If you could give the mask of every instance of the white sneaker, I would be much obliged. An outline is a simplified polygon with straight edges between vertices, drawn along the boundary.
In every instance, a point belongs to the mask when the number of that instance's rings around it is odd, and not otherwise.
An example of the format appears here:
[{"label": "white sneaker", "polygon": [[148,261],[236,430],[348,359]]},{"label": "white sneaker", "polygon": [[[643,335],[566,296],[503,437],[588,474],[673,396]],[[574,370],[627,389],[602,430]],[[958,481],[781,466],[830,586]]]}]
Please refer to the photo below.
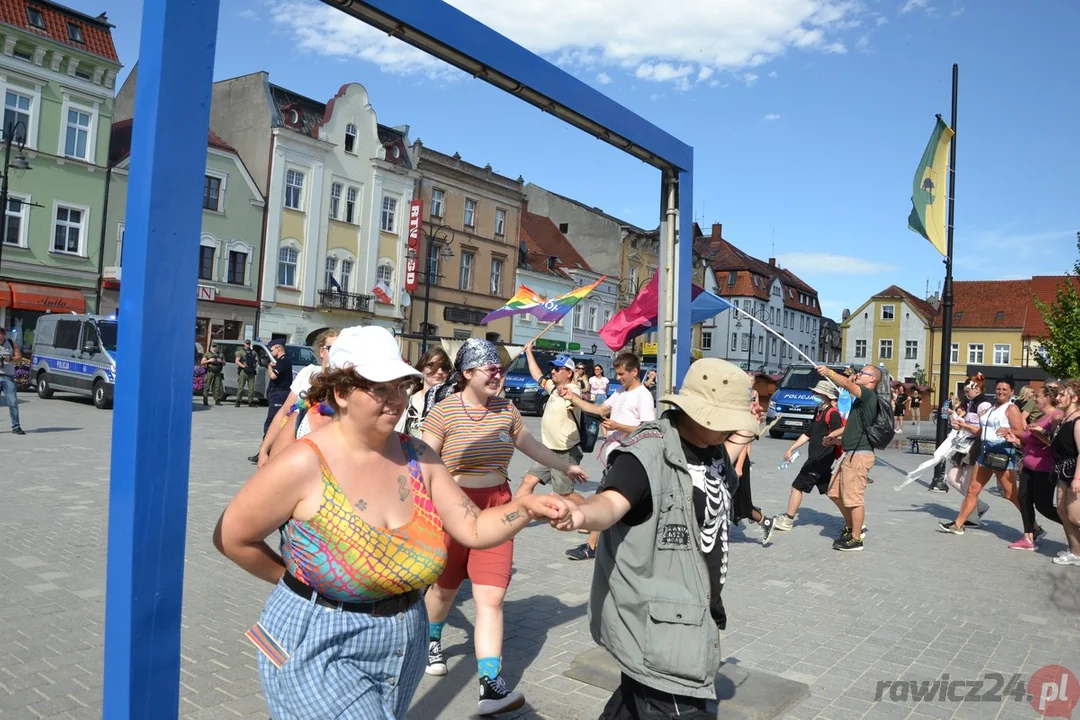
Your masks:
[{"label": "white sneaker", "polygon": [[432,639],[429,642],[429,654],[425,673],[434,676],[445,676],[448,670],[441,649],[441,641]]},{"label": "white sneaker", "polygon": [[1059,555],[1052,560],[1053,563],[1058,565],[1075,566],[1080,567],[1080,556],[1074,554],[1067,550],[1065,553]]}]

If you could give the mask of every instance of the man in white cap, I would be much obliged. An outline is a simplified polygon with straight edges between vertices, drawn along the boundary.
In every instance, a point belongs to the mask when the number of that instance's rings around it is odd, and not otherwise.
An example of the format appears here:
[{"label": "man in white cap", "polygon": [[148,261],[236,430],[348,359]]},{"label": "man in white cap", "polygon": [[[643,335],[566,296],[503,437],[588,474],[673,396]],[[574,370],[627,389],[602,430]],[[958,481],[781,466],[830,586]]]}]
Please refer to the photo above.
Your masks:
[{"label": "man in white cap", "polygon": [[714,357],[692,362],[679,394],[662,396],[660,403],[672,406],[659,420],[642,424],[611,453],[608,469],[597,493],[573,508],[568,519],[553,524],[561,530],[600,530],[589,608],[592,638],[611,653],[622,671],[621,683],[604,710],[600,720],[671,718],[694,720],[717,717],[706,703],[715,699],[715,677],[720,665],[719,632],[727,626],[721,595],[728,567],[728,536],[732,493],[738,481],[730,461],[745,440],[732,437],[737,430],[748,436],[759,436],[764,413],[752,400],[750,377],[737,366]]},{"label": "man in white cap", "polygon": [[783,459],[790,463],[796,451],[803,446],[809,444],[806,460],[793,482],[786,513],[775,516],[772,523],[765,527],[763,544],[769,544],[773,531],[790,531],[797,513],[805,494],[812,493],[815,487],[821,495],[827,494],[835,459],[842,455],[842,448],[839,444],[825,445],[825,438],[830,437],[838,442],[843,433],[844,421],[837,407],[838,391],[832,383],[823,379],[816,384],[811,391],[819,405],[808,432],[803,434],[788,448]]}]

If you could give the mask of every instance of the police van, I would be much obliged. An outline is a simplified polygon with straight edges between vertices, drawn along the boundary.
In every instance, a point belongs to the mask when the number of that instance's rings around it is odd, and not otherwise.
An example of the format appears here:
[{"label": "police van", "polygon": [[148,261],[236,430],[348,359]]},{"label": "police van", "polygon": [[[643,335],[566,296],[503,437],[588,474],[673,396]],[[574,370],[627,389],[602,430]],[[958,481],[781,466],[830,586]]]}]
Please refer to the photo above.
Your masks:
[{"label": "police van", "polygon": [[101,410],[112,405],[115,383],[118,322],[114,316],[63,314],[41,316],[36,323],[31,363],[31,376],[36,385],[38,396],[43,399],[51,398],[55,391],[67,392],[92,398],[95,406]]}]

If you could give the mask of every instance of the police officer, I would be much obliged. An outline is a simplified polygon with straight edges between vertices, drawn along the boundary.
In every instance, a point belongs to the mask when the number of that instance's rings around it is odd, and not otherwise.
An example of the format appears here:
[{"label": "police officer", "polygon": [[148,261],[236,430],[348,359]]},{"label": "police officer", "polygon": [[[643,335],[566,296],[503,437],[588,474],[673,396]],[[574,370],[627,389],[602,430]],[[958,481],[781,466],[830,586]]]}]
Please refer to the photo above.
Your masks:
[{"label": "police officer", "polygon": [[208,395],[212,394],[215,400],[215,404],[219,406],[222,404],[223,386],[223,375],[224,359],[218,350],[216,342],[211,344],[210,350],[204,353],[201,363],[206,369],[203,393],[203,405],[209,405]]},{"label": "police officer", "polygon": [[268,345],[271,356],[271,360],[268,368],[267,399],[269,404],[268,413],[264,425],[263,435],[265,436],[271,422],[288,397],[293,379],[293,372],[291,363],[286,356],[284,340],[274,339]]},{"label": "police officer", "polygon": [[248,389],[249,407],[255,407],[256,403],[255,394],[255,383],[258,367],[258,359],[252,347],[251,339],[246,339],[243,348],[238,348],[235,354],[235,362],[237,369],[238,386],[235,407],[241,407],[245,388]]}]

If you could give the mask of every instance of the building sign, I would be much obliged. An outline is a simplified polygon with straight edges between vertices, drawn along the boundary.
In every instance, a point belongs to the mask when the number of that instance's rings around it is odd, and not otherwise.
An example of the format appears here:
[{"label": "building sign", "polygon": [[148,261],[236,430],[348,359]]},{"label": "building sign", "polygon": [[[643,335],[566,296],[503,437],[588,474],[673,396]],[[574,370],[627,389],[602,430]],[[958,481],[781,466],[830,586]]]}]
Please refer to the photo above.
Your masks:
[{"label": "building sign", "polygon": [[565,341],[560,341],[550,340],[543,338],[535,340],[534,344],[536,348],[541,349],[562,351],[565,350],[567,345]]},{"label": "building sign", "polygon": [[216,287],[204,285],[198,285],[197,298],[199,300],[214,301],[216,298]]},{"label": "building sign", "polygon": [[406,258],[406,264],[404,290],[411,293],[415,290],[418,284],[418,269],[420,253],[420,240],[422,233],[422,200],[416,199],[410,203]]},{"label": "building sign", "polygon": [[658,342],[654,342],[650,343],[647,342],[642,344],[642,355],[658,355]]}]

